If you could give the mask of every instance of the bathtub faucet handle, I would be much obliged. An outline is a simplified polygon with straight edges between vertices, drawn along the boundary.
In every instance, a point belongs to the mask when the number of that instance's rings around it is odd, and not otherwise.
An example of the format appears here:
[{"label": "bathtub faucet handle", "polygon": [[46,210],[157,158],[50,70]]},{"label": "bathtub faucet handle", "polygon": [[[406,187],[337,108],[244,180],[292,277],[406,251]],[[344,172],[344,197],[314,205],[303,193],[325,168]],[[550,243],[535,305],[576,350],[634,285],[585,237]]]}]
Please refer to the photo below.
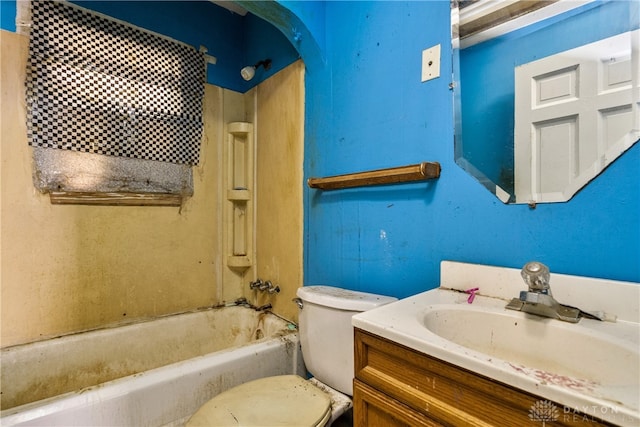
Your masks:
[{"label": "bathtub faucet handle", "polygon": [[276,285],[274,286],[270,280],[264,281],[258,278],[254,282],[250,282],[249,286],[251,290],[258,290],[262,292],[268,292],[269,294],[278,293],[280,292],[280,287]]},{"label": "bathtub faucet handle", "polygon": [[271,283],[269,287],[267,290],[269,294],[278,293],[280,292],[280,289],[278,285],[274,286]]},{"label": "bathtub faucet handle", "polygon": [[251,290],[257,289],[261,289],[261,288],[264,284],[264,282],[260,279],[258,278],[254,281],[250,282],[249,286]]},{"label": "bathtub faucet handle", "polygon": [[267,290],[272,287],[272,285],[271,281],[267,280],[267,281],[262,283],[259,287],[258,289],[261,291],[263,291]]}]

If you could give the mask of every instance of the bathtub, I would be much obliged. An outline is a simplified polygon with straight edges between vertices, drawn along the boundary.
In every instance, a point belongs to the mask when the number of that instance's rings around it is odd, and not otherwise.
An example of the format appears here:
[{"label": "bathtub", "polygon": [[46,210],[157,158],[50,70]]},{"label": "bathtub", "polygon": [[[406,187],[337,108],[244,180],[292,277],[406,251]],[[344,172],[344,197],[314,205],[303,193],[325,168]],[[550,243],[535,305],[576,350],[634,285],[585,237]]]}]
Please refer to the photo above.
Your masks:
[{"label": "bathtub", "polygon": [[182,426],[201,405],[214,396],[236,385],[261,377],[284,374],[305,375],[298,335],[294,325],[274,315],[240,306],[233,306],[186,313],[128,325],[103,329],[2,349],[1,358],[1,400],[0,425],[79,426]]}]

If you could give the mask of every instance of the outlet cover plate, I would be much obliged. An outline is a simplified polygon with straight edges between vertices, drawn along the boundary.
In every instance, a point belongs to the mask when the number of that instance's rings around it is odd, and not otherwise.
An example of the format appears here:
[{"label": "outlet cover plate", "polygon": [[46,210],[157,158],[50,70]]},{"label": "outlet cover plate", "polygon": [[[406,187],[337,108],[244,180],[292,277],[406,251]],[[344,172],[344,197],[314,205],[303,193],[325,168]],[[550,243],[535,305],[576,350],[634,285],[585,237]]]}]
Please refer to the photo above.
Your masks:
[{"label": "outlet cover plate", "polygon": [[440,44],[437,45],[422,51],[422,82],[424,82],[436,78],[440,76],[440,54],[441,48]]}]

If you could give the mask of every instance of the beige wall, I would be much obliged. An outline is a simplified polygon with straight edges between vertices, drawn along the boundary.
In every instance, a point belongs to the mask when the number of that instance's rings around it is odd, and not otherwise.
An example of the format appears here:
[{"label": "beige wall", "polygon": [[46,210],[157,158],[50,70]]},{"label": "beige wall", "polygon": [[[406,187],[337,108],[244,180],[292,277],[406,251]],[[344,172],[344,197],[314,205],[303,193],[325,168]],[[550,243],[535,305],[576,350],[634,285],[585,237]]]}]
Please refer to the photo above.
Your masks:
[{"label": "beige wall", "polygon": [[297,320],[297,308],[291,300],[295,297],[297,288],[303,285],[303,194],[304,64],[299,61],[257,86],[257,175],[256,220],[257,276],[264,280],[270,280],[281,287],[281,293],[267,298],[263,297],[257,302],[270,301],[277,313],[288,319]]},{"label": "beige wall", "polygon": [[[206,85],[204,111],[205,126],[201,150],[201,162],[194,170],[194,195],[180,207],[127,207],[51,205],[48,196],[37,193],[31,179],[32,164],[31,151],[26,140],[24,88],[27,41],[25,37],[2,30],[0,34],[1,52],[1,235],[1,291],[1,347],[135,319],[158,316],[207,306],[248,293],[248,282],[255,273],[252,267],[241,276],[235,275],[228,279],[221,261],[221,208],[222,204],[220,180],[222,169],[221,148],[225,122],[246,120],[254,112],[245,105],[251,105],[255,91],[243,95]],[[297,269],[291,276],[301,275],[301,250],[293,256],[295,266],[287,261],[287,269]],[[286,237],[301,242],[301,229],[285,227],[280,231],[300,234]],[[283,185],[277,176],[275,186],[267,182],[263,187],[276,189]],[[297,286],[298,278],[289,279],[287,274],[287,288]],[[302,216],[302,201],[290,214]],[[285,207],[294,200],[283,194]],[[280,198],[279,193],[273,192],[270,197]],[[288,296],[292,291],[288,288],[283,294]],[[263,137],[274,134],[265,130]],[[283,309],[283,315],[292,313]],[[259,179],[272,179],[261,175]]]}]

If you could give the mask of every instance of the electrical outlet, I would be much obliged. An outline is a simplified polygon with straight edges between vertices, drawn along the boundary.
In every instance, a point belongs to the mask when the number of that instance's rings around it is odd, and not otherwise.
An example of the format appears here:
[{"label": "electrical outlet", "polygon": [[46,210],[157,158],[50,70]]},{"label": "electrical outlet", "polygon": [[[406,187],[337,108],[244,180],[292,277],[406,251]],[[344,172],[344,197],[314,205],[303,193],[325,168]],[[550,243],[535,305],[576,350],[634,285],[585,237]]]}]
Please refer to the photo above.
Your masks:
[{"label": "electrical outlet", "polygon": [[422,82],[424,82],[436,78],[440,76],[440,54],[441,48],[440,44],[437,45],[422,51]]}]

